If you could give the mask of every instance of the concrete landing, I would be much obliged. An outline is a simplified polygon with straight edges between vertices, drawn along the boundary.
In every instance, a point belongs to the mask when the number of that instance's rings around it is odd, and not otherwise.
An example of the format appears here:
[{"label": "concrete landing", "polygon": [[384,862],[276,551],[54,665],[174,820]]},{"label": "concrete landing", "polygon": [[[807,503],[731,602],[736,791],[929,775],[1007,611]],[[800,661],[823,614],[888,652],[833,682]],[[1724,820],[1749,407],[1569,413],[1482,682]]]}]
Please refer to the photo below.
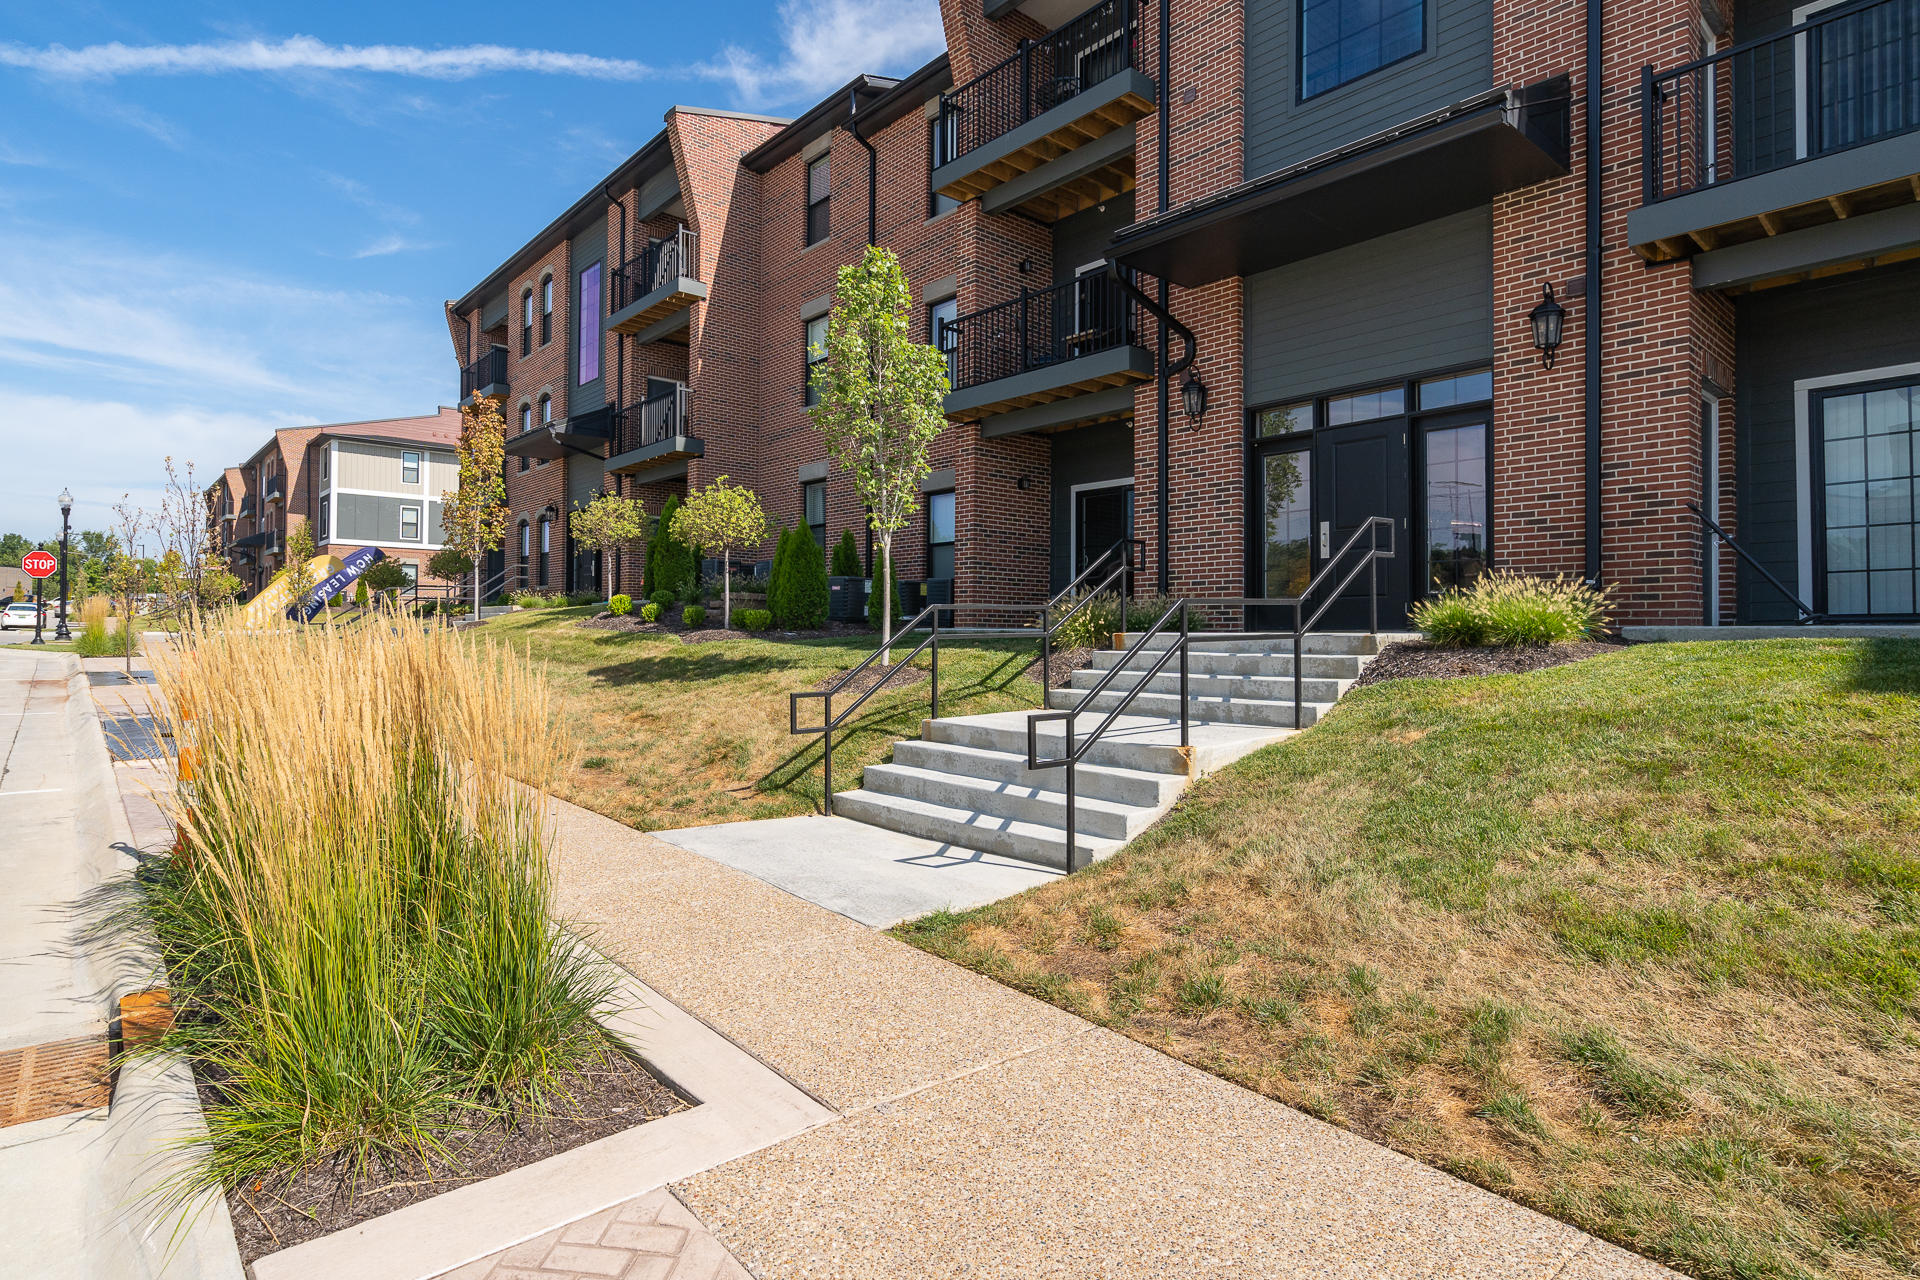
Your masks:
[{"label": "concrete landing", "polygon": [[958,910],[998,900],[1058,877],[1060,873],[1025,862],[897,833],[844,818],[812,815],[654,832],[658,839],[750,875],[798,898],[874,928],[883,928],[939,910]]}]

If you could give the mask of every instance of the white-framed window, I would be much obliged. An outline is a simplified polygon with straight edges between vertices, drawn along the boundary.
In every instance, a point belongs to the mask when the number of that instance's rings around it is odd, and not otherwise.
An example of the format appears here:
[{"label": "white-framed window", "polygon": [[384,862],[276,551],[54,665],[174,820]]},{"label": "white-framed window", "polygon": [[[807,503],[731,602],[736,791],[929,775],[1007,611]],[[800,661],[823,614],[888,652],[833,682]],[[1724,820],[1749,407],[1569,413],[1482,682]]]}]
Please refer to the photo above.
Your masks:
[{"label": "white-framed window", "polygon": [[803,403],[809,407],[819,403],[819,395],[813,384],[814,369],[826,361],[829,320],[827,315],[821,315],[805,322],[805,367],[806,381],[803,393]]},{"label": "white-framed window", "polygon": [[421,473],[421,454],[414,451],[402,451],[401,456],[402,484],[413,485],[420,483]]},{"label": "white-framed window", "polygon": [[400,509],[400,540],[405,541],[418,541],[420,536],[420,507],[411,505],[403,505]]}]

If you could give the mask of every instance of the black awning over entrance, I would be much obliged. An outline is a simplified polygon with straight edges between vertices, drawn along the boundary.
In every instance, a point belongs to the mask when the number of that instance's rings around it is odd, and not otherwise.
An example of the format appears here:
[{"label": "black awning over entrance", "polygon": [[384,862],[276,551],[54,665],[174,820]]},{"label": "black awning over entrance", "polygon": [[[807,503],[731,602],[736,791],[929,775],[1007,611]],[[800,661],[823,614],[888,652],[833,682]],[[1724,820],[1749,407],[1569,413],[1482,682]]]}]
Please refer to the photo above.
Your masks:
[{"label": "black awning over entrance", "polygon": [[606,409],[592,411],[509,437],[503,451],[509,456],[522,456],[539,459],[559,459],[575,453],[600,456],[610,437],[611,416]]},{"label": "black awning over entrance", "polygon": [[1112,256],[1128,267],[1190,287],[1262,271],[1486,204],[1496,196],[1569,172],[1570,84],[1564,75],[1523,89],[1495,89],[1313,158],[1123,228],[1113,239]]}]

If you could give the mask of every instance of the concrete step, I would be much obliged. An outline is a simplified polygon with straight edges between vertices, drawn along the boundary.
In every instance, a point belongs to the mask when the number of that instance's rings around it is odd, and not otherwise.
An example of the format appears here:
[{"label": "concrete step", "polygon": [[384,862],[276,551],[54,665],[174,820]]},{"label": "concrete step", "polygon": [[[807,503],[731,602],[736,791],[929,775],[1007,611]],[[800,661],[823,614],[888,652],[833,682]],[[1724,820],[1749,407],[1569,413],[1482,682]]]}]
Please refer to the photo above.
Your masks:
[{"label": "concrete step", "polygon": [[[1295,681],[1289,676],[1204,675],[1189,669],[1188,690],[1190,695],[1253,699],[1292,702],[1295,696]],[[1309,677],[1301,680],[1299,687],[1300,696],[1304,701],[1329,704],[1339,699],[1352,681]],[[1179,694],[1180,676],[1174,663],[1147,681],[1146,689],[1151,692]],[[1091,689],[1107,676],[1105,672],[1082,668],[1071,675],[1070,687],[1082,690]],[[1109,689],[1126,689],[1139,686],[1143,672],[1123,672],[1110,684]]]},{"label": "concrete step", "polygon": [[[869,765],[864,772],[864,789],[882,795],[911,799],[938,806],[1044,826],[1064,827],[1066,819],[1065,769],[1052,770],[1054,789],[991,781],[898,764]],[[1106,800],[1080,797],[1076,786],[1075,824],[1078,830],[1093,836],[1125,841],[1142,831],[1158,816],[1160,808],[1132,806]]]},{"label": "concrete step", "polygon": [[[1081,763],[1180,776],[1209,773],[1294,733],[1292,728],[1254,724],[1191,722],[1188,748],[1181,748],[1178,720],[1164,715],[1129,714],[1120,716],[1083,759]],[[1026,757],[1028,710],[930,720],[922,727],[925,740]],[[1038,736],[1042,752],[1055,759],[1064,748],[1064,731],[1059,720],[1040,724]],[[1077,729],[1080,742],[1100,721],[1084,717]]]},{"label": "concrete step", "polygon": [[[1304,652],[1319,655],[1349,655],[1370,656],[1377,653],[1387,643],[1407,637],[1397,634],[1324,631],[1308,633],[1303,642]],[[1239,653],[1291,654],[1293,642],[1290,638],[1267,640],[1236,639],[1231,632],[1215,633],[1200,633],[1202,645]],[[1148,649],[1163,649],[1177,637],[1164,632],[1151,638],[1147,643]],[[1127,633],[1122,636],[1123,647],[1131,647],[1140,637],[1140,633]]]},{"label": "concrete step", "polygon": [[[1188,701],[1190,719],[1216,724],[1252,725],[1280,728],[1307,728],[1332,704],[1309,702],[1297,709],[1290,701],[1211,695],[1191,695]],[[1179,715],[1178,693],[1149,693],[1140,694],[1127,704],[1129,713],[1173,719]],[[1094,697],[1086,710],[1090,712],[1108,712],[1119,706],[1126,695],[1126,690],[1111,689]],[[1081,691],[1056,689],[1049,692],[1049,705],[1062,710],[1076,705],[1084,695]]]},{"label": "concrete step", "polygon": [[[834,814],[963,849],[997,854],[1064,870],[1066,842],[1063,828],[1017,820],[900,796],[877,793],[864,789],[837,793],[833,798]],[[1122,841],[1092,836],[1083,827],[1075,836],[1075,847],[1084,861],[1105,856],[1121,847]]]},{"label": "concrete step", "polygon": [[[1188,652],[1189,673],[1225,676],[1292,676],[1293,664],[1292,653],[1249,652],[1195,647]],[[1303,656],[1303,674],[1308,677],[1351,681],[1357,678],[1366,659],[1359,655],[1309,655]],[[1124,664],[1125,669],[1142,672],[1150,668],[1160,651],[1131,656],[1117,650],[1101,650],[1092,654],[1088,665],[1102,672]]]},{"label": "concrete step", "polygon": [[[993,750],[946,742],[915,740],[895,743],[892,763],[988,781],[1048,789],[1063,787],[1059,769],[1028,770],[1023,745],[1018,752]],[[1081,797],[1109,801],[1155,809],[1171,802],[1181,791],[1185,775],[1083,764],[1076,769],[1076,790]]]}]

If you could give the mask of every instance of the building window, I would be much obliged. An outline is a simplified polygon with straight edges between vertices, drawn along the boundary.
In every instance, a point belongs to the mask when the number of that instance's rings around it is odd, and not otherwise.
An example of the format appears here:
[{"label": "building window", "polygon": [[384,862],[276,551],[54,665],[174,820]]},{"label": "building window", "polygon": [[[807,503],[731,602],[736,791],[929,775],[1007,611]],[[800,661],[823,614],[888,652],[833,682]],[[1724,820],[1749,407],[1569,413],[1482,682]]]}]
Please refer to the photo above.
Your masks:
[{"label": "building window", "polygon": [[579,275],[579,332],[578,383],[585,386],[600,377],[601,344],[600,320],[601,312],[601,263],[595,262],[586,267]]},{"label": "building window", "polygon": [[519,430],[523,434],[532,430],[533,426],[533,408],[531,402],[523,402],[520,407],[519,420]]},{"label": "building window", "polygon": [[955,495],[951,490],[927,495],[928,578],[950,580],[954,577]]},{"label": "building window", "polygon": [[827,358],[828,317],[823,315],[805,322],[805,338],[806,382],[804,390],[804,404],[810,407],[819,403],[819,394],[814,384],[814,372]]},{"label": "building window", "polygon": [[400,511],[400,540],[408,542],[418,541],[420,534],[420,509],[416,506],[401,506]]},{"label": "building window", "polygon": [[1395,386],[1326,400],[1324,408],[1324,425],[1330,427],[1400,416],[1406,412],[1407,396],[1405,386]]},{"label": "building window", "polygon": [[1908,617],[1920,612],[1920,598],[1916,592],[1916,543],[1920,538],[1920,515],[1914,500],[1920,477],[1915,453],[1920,453],[1920,383],[1909,378],[1871,387],[1855,386],[1818,395],[1814,405],[1819,438],[1813,445],[1818,518],[1815,545],[1829,614],[1862,617]]},{"label": "building window", "polygon": [[1418,407],[1423,411],[1489,402],[1494,398],[1491,370],[1480,370],[1474,372],[1429,379],[1420,383],[1417,390]]},{"label": "building window", "polygon": [[1488,567],[1488,510],[1487,431],[1483,423],[1426,431],[1423,436],[1427,590],[1432,593],[1471,586]]},{"label": "building window", "polygon": [[1310,431],[1314,424],[1314,404],[1310,401],[1297,404],[1271,407],[1256,412],[1254,430],[1257,438],[1270,438]]},{"label": "building window", "polygon": [[533,332],[535,317],[533,292],[530,288],[523,291],[522,301],[521,354],[524,358],[531,353]]},{"label": "building window", "polygon": [[318,518],[318,539],[323,544],[329,540],[329,517],[330,497],[322,496],[319,501]]},{"label": "building window", "polygon": [[550,427],[553,419],[552,396],[543,394],[539,401],[539,422],[542,427]]},{"label": "building window", "polygon": [[949,389],[957,385],[957,359],[958,333],[954,326],[957,319],[957,298],[952,297],[930,304],[927,309],[928,321],[928,343],[945,354]]},{"label": "building window", "polygon": [[402,451],[401,458],[402,484],[414,485],[420,483],[420,453],[411,451]]},{"label": "building window", "polygon": [[537,585],[544,588],[548,583],[548,572],[550,545],[551,522],[544,519],[540,522],[539,539],[539,552],[537,564]]},{"label": "building window", "polygon": [[805,245],[811,245],[826,239],[829,235],[830,173],[828,155],[823,155],[808,163],[806,170],[807,189],[806,230]]},{"label": "building window", "polygon": [[929,122],[929,217],[938,217],[958,207],[960,200],[941,194],[932,188],[932,171],[953,158],[954,147],[958,115],[953,113],[944,113],[938,118]]},{"label": "building window", "polygon": [[1260,570],[1264,596],[1280,598],[1299,598],[1311,578],[1312,490],[1312,455],[1310,449],[1297,447],[1264,454],[1259,460],[1260,506],[1263,516]]},{"label": "building window", "polygon": [[1421,52],[1425,46],[1424,0],[1299,0],[1299,97],[1307,100]]},{"label": "building window", "polygon": [[826,524],[826,481],[816,481],[803,484],[803,519],[817,544],[824,550],[826,546],[827,533]]},{"label": "building window", "polygon": [[550,275],[541,281],[540,345],[545,346],[552,340],[552,330],[554,299],[554,281]]},{"label": "building window", "polygon": [[417,585],[418,575],[418,567],[412,560],[401,560],[399,566],[407,586],[411,587]]}]

